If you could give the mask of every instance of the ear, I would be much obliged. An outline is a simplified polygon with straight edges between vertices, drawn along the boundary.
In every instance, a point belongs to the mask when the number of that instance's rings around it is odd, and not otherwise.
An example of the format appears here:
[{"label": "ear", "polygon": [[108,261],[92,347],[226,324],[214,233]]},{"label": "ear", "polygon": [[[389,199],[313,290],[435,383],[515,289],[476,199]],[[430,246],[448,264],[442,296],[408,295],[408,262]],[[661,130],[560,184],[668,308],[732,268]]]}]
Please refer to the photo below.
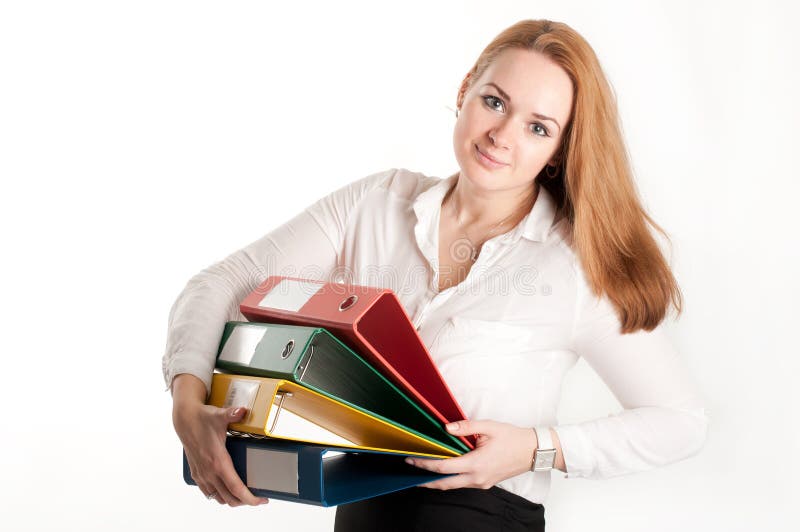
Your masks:
[{"label": "ear", "polygon": [[463,104],[465,94],[468,90],[469,86],[469,81],[472,76],[472,72],[468,72],[462,82],[461,86],[458,93],[457,102],[457,107],[459,111]]},{"label": "ear", "polygon": [[563,143],[553,154],[551,158],[547,164],[554,167],[558,167],[562,163],[564,159],[563,148]]}]

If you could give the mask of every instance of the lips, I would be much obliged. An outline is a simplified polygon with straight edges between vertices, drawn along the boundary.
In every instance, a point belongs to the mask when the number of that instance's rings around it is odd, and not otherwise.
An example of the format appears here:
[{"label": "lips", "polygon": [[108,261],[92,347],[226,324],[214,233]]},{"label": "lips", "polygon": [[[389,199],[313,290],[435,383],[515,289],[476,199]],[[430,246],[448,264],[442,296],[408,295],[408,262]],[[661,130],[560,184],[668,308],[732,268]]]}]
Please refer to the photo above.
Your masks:
[{"label": "lips", "polygon": [[489,166],[493,168],[498,168],[507,166],[509,164],[498,160],[484,152],[483,153],[476,143],[475,147],[476,153],[479,159],[484,165]]}]

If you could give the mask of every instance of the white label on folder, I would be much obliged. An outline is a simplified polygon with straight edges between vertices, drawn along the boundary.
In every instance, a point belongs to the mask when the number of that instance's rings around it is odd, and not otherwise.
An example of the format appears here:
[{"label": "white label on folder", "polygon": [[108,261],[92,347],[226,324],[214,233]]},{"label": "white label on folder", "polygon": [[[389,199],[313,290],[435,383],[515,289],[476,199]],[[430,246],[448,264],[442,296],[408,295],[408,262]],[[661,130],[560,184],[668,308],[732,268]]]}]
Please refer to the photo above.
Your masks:
[{"label": "white label on folder", "polygon": [[249,488],[277,491],[290,494],[299,495],[298,458],[297,453],[249,447],[246,450],[246,484]]},{"label": "white label on folder", "polygon": [[269,291],[259,303],[259,307],[271,308],[296,312],[306,304],[318,291],[324,287],[324,284],[295,280],[283,279]]},{"label": "white label on folder", "polygon": [[255,353],[257,346],[266,334],[268,327],[257,325],[236,325],[227,339],[218,359],[225,361],[249,366]]},{"label": "white label on folder", "polygon": [[251,412],[253,405],[259,389],[260,383],[254,380],[235,380],[230,382],[226,395],[223,408],[236,407],[245,407]]}]

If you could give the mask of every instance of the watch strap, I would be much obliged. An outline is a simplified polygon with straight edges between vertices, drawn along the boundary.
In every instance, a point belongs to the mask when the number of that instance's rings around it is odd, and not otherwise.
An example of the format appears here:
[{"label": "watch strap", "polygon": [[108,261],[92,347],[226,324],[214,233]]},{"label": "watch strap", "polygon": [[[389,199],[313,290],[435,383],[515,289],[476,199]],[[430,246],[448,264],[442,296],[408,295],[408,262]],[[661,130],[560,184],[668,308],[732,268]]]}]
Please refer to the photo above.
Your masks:
[{"label": "watch strap", "polygon": [[549,427],[545,426],[538,426],[533,429],[537,436],[538,444],[537,448],[534,452],[533,464],[530,470],[535,472],[552,470],[555,464],[556,450],[553,445]]}]

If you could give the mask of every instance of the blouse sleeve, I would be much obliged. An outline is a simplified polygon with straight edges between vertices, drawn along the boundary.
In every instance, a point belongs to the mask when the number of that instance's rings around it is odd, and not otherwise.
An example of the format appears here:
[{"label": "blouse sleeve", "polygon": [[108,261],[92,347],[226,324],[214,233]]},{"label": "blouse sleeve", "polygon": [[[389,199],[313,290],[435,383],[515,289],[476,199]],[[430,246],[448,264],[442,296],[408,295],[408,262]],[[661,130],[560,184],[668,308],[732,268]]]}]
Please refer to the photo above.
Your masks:
[{"label": "blouse sleeve", "polygon": [[392,169],[365,177],[342,188],[321,199],[290,220],[259,239],[200,272],[190,279],[172,306],[169,314],[166,349],[162,359],[162,371],[169,390],[175,375],[189,373],[201,379],[209,392],[219,342],[225,322],[244,319],[238,309],[239,303],[266,278],[271,275],[297,276],[319,280],[327,278],[336,266],[349,215],[362,198],[371,190],[382,184],[396,172]]},{"label": "blouse sleeve", "polygon": [[624,410],[608,417],[570,425],[554,427],[560,439],[568,477],[602,479],[646,470],[687,458],[699,452],[705,442],[708,420],[701,395],[683,362],[665,333],[663,323],[651,331],[639,331],[629,334],[620,334],[620,321],[610,301],[590,293],[586,284],[582,283],[584,288],[579,292],[573,335],[573,348],[578,355],[583,357],[614,394]]}]

